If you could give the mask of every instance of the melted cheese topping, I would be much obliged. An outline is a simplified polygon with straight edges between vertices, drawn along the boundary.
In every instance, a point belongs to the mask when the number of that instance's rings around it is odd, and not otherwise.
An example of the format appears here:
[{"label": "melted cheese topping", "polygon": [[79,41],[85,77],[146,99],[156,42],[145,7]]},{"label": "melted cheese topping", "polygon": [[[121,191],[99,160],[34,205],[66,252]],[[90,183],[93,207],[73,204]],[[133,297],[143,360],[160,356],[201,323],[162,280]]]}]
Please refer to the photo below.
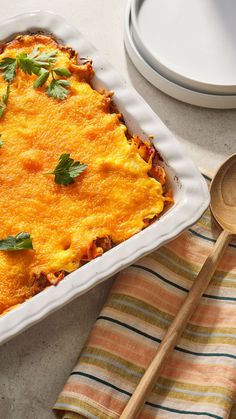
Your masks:
[{"label": "melted cheese topping", "polygon": [[[49,37],[36,35],[19,37],[7,45],[0,56],[0,60],[5,57],[14,57],[20,52],[30,53],[37,44],[42,51],[58,50],[56,66],[69,68],[73,74],[70,78],[71,92],[65,100],[57,100],[46,95],[43,87],[34,90],[33,85],[36,76],[25,74],[19,68],[12,84],[7,109],[0,121],[0,130],[4,144],[0,151],[0,213],[1,239],[22,232],[29,232],[32,238],[34,250],[12,251],[0,251],[0,312],[27,299],[39,291],[39,287],[35,277],[41,273],[49,274],[63,270],[71,271],[79,267],[81,259],[88,251],[93,241],[109,235],[114,243],[120,243],[141,230],[147,225],[147,221],[162,212],[164,200],[160,183],[148,175],[151,163],[145,162],[140,156],[134,143],[128,143],[126,135],[126,126],[121,123],[119,115],[115,113],[110,113],[108,96],[91,88],[89,81],[93,73],[90,64],[78,66],[77,59],[70,50],[59,46]],[[53,175],[44,174],[54,169],[62,153],[70,153],[72,158],[87,164],[88,168],[76,179],[74,184],[66,186],[56,184]],[[6,83],[0,75],[0,95],[6,90]]]}]

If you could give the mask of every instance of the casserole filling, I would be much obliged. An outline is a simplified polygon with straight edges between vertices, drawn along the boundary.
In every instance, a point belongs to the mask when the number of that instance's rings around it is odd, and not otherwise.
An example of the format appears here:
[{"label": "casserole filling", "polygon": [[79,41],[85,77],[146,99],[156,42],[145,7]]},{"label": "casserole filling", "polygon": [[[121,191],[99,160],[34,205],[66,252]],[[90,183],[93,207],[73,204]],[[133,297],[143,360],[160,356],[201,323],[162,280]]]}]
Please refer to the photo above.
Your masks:
[{"label": "casserole filling", "polygon": [[[165,188],[165,171],[159,164],[158,155],[151,145],[141,142],[139,138],[129,134],[120,114],[115,111],[109,93],[95,91],[90,84],[94,73],[91,62],[79,60],[77,54],[69,48],[59,45],[51,37],[42,35],[24,35],[16,38],[2,47],[0,58],[0,86],[1,106],[0,131],[1,137],[0,160],[0,239],[5,239],[23,232],[29,233],[33,248],[28,247],[15,251],[4,249],[0,251],[0,313],[11,307],[24,301],[51,284],[57,284],[65,275],[140,231],[161,214],[166,203],[173,200]],[[66,156],[63,167],[58,168],[62,155]]]}]

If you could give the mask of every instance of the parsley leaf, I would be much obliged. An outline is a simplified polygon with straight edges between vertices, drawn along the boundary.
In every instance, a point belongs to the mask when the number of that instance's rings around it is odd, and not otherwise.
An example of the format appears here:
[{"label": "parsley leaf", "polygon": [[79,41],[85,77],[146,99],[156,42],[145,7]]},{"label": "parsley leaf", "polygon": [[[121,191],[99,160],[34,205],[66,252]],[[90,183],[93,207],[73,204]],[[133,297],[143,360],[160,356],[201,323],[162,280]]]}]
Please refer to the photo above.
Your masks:
[{"label": "parsley leaf", "polygon": [[24,72],[29,74],[30,75],[34,74],[38,75],[40,71],[41,66],[34,60],[36,59],[30,58],[25,52],[18,54],[16,58],[17,60],[17,67],[21,69]]},{"label": "parsley leaf", "polygon": [[67,88],[71,84],[65,80],[58,80],[54,78],[53,73],[57,74],[57,75],[66,77],[70,77],[71,75],[70,71],[66,68],[52,68],[51,66],[56,60],[57,51],[52,51],[48,53],[44,52],[40,53],[38,48],[35,48],[31,54],[27,54],[23,53],[17,55],[17,66],[26,73],[30,74],[34,74],[38,75],[38,77],[33,84],[34,88],[42,87],[48,79],[51,73],[53,78],[46,90],[47,95],[54,98],[62,100],[66,98],[69,92]]},{"label": "parsley leaf", "polygon": [[2,139],[1,140],[2,134],[0,134],[0,147],[1,149],[4,143]]},{"label": "parsley leaf", "polygon": [[7,57],[5,57],[0,63],[0,70],[4,71],[3,72],[3,77],[5,81],[11,82],[14,78],[16,74],[16,59]]},{"label": "parsley leaf", "polygon": [[55,50],[56,51],[52,51],[48,53],[46,53],[44,52],[36,56],[36,61],[42,65],[48,65],[54,63],[56,60],[56,56],[58,52]]},{"label": "parsley leaf", "polygon": [[16,58],[17,62],[17,65],[21,70],[30,75],[34,74],[39,75],[41,69],[46,67],[46,68],[50,67],[51,64],[55,62],[57,53],[57,51],[52,51],[48,53],[42,52],[44,53],[39,53],[39,49],[35,48],[31,54],[22,53],[18,54]]},{"label": "parsley leaf", "polygon": [[31,53],[29,54],[28,55],[29,58],[34,59],[39,53],[39,47],[37,47],[39,46],[35,47]]},{"label": "parsley leaf", "polygon": [[8,83],[6,91],[2,96],[2,98],[0,100],[0,118],[2,117],[6,109],[8,101],[8,99],[10,91],[10,87],[9,83]]},{"label": "parsley leaf", "polygon": [[62,100],[66,98],[69,92],[70,83],[66,80],[62,79],[56,79],[55,75],[62,77],[70,77],[71,73],[67,68],[59,67],[53,68],[53,64],[55,63],[58,51],[55,50],[50,52],[40,52],[39,47],[36,47],[29,55],[24,52],[20,53],[15,57],[17,58],[5,57],[0,63],[0,71],[2,71],[3,78],[8,82],[7,92],[0,99],[0,118],[2,117],[6,109],[10,90],[9,85],[15,77],[17,68],[30,75],[34,74],[38,76],[33,85],[34,88],[42,87],[51,75],[51,82],[45,90],[47,95],[54,98]]},{"label": "parsley leaf", "polygon": [[6,239],[0,240],[0,250],[14,251],[18,250],[29,249],[33,249],[32,240],[29,233],[20,232],[22,233],[18,233],[15,237],[13,236],[8,236]]},{"label": "parsley leaf", "polygon": [[65,153],[60,156],[59,161],[54,171],[47,173],[48,174],[55,174],[55,181],[57,184],[61,184],[66,186],[72,183],[74,183],[74,178],[75,178],[81,174],[87,167],[87,165],[79,162],[79,161],[75,162],[74,159],[70,158],[70,154],[66,153]]},{"label": "parsley leaf", "polygon": [[46,90],[46,92],[49,97],[54,97],[54,98],[62,100],[66,98],[69,92],[70,91],[66,88],[69,86],[70,86],[70,82],[66,80],[57,80],[53,79],[49,85]]},{"label": "parsley leaf", "polygon": [[42,52],[44,53],[40,53],[39,51],[39,47],[36,47],[32,52],[32,53],[27,56],[32,59],[33,59],[37,62],[44,65],[48,65],[55,62],[56,58],[55,58],[58,52],[55,50],[52,51],[48,53]]}]

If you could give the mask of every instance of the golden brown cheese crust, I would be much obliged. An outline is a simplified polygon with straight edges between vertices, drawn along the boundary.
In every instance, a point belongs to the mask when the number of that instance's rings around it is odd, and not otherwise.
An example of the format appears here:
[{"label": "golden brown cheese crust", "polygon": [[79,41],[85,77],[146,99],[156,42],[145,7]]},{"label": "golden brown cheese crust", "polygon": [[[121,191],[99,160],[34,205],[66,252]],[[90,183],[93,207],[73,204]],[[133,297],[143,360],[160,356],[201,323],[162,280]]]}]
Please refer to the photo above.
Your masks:
[{"label": "golden brown cheese crust", "polygon": [[[151,168],[151,162],[147,162],[139,155],[135,142],[127,142],[126,126],[122,124],[117,113],[111,113],[109,97],[94,90],[89,83],[93,73],[90,63],[78,66],[77,58],[69,48],[60,47],[52,38],[40,35],[18,37],[6,45],[0,56],[0,61],[5,57],[14,57],[20,52],[30,53],[36,45],[43,51],[58,50],[57,66],[69,68],[72,73],[70,80],[72,87],[68,98],[62,101],[47,97],[43,88],[33,89],[32,85],[36,76],[26,74],[18,69],[17,75],[12,84],[7,109],[0,121],[0,130],[4,144],[0,151],[0,210],[1,239],[24,231],[29,232],[33,240],[34,250],[25,250],[16,252],[0,251],[0,312],[27,299],[46,286],[45,281],[39,279],[42,271],[45,275],[63,271],[69,272],[79,267],[82,260],[86,260],[92,244],[97,238],[110,237],[113,243],[120,243],[139,231],[146,226],[148,221],[162,212],[164,199],[161,184],[147,174]],[[55,183],[54,176],[45,176],[45,173],[54,169],[62,153],[70,153],[72,158],[87,164],[88,168],[76,179],[75,183],[66,187]],[[0,95],[6,88],[6,83],[0,75]]]}]

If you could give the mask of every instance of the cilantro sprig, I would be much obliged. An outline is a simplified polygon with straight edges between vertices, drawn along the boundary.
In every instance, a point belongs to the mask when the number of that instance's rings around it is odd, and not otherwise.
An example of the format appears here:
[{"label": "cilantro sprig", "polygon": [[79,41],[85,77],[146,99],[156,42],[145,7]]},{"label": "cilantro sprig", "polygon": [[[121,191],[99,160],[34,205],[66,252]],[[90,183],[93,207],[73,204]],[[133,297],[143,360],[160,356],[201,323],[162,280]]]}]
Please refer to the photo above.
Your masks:
[{"label": "cilantro sprig", "polygon": [[4,57],[0,63],[0,70],[5,81],[8,82],[8,86],[6,94],[1,97],[0,104],[0,118],[5,111],[7,106],[7,102],[10,90],[9,89],[9,84],[16,78],[16,70],[20,69],[25,73],[30,75],[35,74],[37,78],[33,84],[34,89],[44,86],[48,79],[50,79],[50,84],[44,89],[47,95],[56,99],[63,100],[68,96],[70,83],[68,80],[57,78],[57,76],[62,77],[70,77],[71,75],[70,71],[66,68],[60,67],[55,67],[57,51],[45,52],[40,52],[38,46],[29,54],[22,52],[17,55],[16,58]]},{"label": "cilantro sprig", "polygon": [[59,158],[58,164],[57,165],[53,171],[46,173],[47,174],[54,174],[55,176],[55,182],[58,184],[67,186],[68,185],[72,183],[74,183],[74,179],[80,175],[87,167],[87,165],[82,163],[78,161],[74,161],[70,156],[71,155],[67,153],[63,153]]},{"label": "cilantro sprig", "polygon": [[0,240],[0,250],[11,251],[15,251],[27,249],[33,249],[32,240],[29,233],[22,232],[20,233],[19,233],[15,236],[9,236],[5,239]]}]

